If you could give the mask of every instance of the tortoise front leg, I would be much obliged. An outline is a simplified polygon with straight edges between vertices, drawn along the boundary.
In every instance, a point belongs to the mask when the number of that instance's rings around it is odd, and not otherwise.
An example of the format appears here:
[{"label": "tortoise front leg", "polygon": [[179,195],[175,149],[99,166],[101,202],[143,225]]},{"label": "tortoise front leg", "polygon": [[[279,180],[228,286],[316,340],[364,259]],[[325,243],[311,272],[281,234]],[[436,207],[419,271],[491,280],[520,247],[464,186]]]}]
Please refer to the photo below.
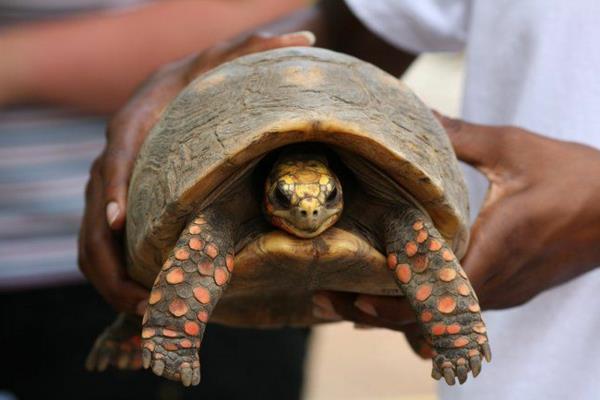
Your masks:
[{"label": "tortoise front leg", "polygon": [[147,309],[143,319],[142,340],[142,351],[143,366],[148,369],[151,365],[154,374],[174,380],[180,380],[185,386],[196,385],[200,382],[200,365],[198,352],[206,324],[210,314],[223,293],[233,269],[233,240],[231,232],[231,225],[220,219],[216,210],[201,212],[184,230],[157,277],[151,292]]},{"label": "tortoise front leg", "polygon": [[491,355],[484,323],[483,323],[477,298],[466,275],[455,256],[428,218],[421,211],[408,206],[391,213],[386,219],[385,235],[388,265],[393,272],[396,281],[407,297],[416,315],[425,338],[433,344],[433,377],[439,379],[443,376],[448,384],[453,385],[457,376],[460,383],[465,382],[469,369],[475,377],[480,372],[482,356],[490,361]]}]

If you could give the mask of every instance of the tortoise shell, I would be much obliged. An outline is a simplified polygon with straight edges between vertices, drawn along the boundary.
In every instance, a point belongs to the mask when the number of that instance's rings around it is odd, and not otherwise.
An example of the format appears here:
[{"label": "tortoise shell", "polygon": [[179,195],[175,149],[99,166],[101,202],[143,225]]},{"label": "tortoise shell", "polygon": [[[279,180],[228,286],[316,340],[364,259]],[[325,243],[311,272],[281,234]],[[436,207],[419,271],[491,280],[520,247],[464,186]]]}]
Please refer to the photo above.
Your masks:
[{"label": "tortoise shell", "polygon": [[[248,174],[265,157],[286,145],[304,142],[319,142],[339,153],[357,175],[365,168],[375,168],[387,178],[376,183],[380,186],[394,186],[394,193],[425,211],[459,258],[464,254],[468,241],[468,211],[467,190],[448,137],[429,109],[399,80],[370,64],[350,56],[319,48],[298,47],[279,49],[245,56],[222,65],[200,76],[174,99],[147,137],[136,162],[130,185],[127,216],[127,256],[130,276],[147,287],[151,286],[161,266],[193,213],[207,207],[219,197],[225,188]],[[253,306],[261,307],[270,298],[268,286],[293,278],[285,273],[267,276],[252,260],[255,248],[246,243],[246,249],[235,249],[245,261],[236,260],[236,269],[226,293],[211,320],[240,325],[256,325],[278,323],[311,323],[310,317],[286,312],[296,300],[289,296],[278,302],[281,312],[276,315],[254,311],[252,317],[247,316]],[[357,270],[355,283],[340,289],[379,294],[398,294],[392,281],[361,279],[361,272]],[[235,294],[244,293],[246,306],[241,308]],[[318,282],[306,289],[311,290],[329,287]],[[381,264],[381,271],[385,271],[385,256],[373,262]],[[253,295],[260,289],[262,300],[253,302]]]}]

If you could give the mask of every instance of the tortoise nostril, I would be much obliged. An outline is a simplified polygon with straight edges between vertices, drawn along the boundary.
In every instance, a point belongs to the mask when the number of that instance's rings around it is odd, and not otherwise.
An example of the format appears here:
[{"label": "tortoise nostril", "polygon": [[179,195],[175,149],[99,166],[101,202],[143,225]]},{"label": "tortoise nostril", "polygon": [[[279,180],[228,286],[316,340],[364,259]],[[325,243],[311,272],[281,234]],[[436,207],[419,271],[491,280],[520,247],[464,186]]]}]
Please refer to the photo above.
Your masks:
[{"label": "tortoise nostril", "polygon": [[318,210],[314,210],[312,214],[314,215],[312,216],[317,216],[318,214]]},{"label": "tortoise nostril", "polygon": [[304,210],[302,210],[301,213],[302,216],[307,216],[307,212]]}]

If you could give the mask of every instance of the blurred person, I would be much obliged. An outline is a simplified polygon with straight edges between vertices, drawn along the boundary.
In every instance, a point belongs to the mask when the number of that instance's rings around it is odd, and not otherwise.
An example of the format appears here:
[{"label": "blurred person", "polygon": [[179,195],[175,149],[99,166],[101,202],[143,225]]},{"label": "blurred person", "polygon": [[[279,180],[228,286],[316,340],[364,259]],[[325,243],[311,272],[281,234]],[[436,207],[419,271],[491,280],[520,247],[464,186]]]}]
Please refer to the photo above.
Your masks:
[{"label": "blurred person", "polygon": [[[591,0],[581,0],[574,4],[557,1],[488,2],[462,1],[355,0],[339,1],[329,0],[281,19],[261,29],[275,33],[311,29],[318,38],[317,45],[355,55],[398,75],[410,65],[416,54],[425,51],[465,51],[467,55],[466,85],[463,101],[463,117],[472,123],[437,115],[448,133],[459,158],[479,170],[485,177],[467,168],[474,219],[471,244],[462,264],[487,311],[485,317],[495,358],[480,377],[461,387],[440,386],[441,398],[466,399],[597,398],[600,388],[596,355],[600,354],[600,342],[594,339],[600,325],[600,301],[595,294],[600,286],[600,150],[600,88],[594,67],[600,62],[600,52],[593,39],[600,33],[596,19],[600,5]],[[102,188],[87,200],[89,232],[107,229],[90,223],[106,209],[108,223],[115,233],[121,229],[125,216],[127,184],[133,161],[148,128],[139,121],[156,120],[162,107],[197,74],[204,55],[200,54],[175,67],[165,67],[140,90],[145,96],[136,96],[116,115],[103,156],[98,161],[103,174],[91,174],[90,185]],[[414,317],[402,299],[322,292],[314,297],[318,315],[406,331],[409,336],[415,334]],[[107,250],[113,247],[110,231],[104,231],[95,242],[83,241]],[[121,303],[134,310],[135,300],[120,299]],[[248,40],[265,41],[256,35]]]},{"label": "blurred person", "polygon": [[[86,0],[20,1],[0,0],[0,341],[3,346],[4,366],[0,375],[0,398],[36,399],[43,398],[193,398],[299,398],[303,376],[303,362],[308,336],[308,330],[261,331],[210,326],[202,353],[211,365],[202,385],[191,390],[144,372],[109,371],[101,374],[84,372],[84,361],[95,339],[116,314],[84,280],[77,268],[76,237],[83,207],[83,194],[86,177],[93,159],[104,146],[105,117],[120,107],[138,84],[157,67],[297,8],[304,2],[292,0],[184,1],[147,2],[127,0]],[[145,289],[131,285],[127,290],[147,296]]]}]

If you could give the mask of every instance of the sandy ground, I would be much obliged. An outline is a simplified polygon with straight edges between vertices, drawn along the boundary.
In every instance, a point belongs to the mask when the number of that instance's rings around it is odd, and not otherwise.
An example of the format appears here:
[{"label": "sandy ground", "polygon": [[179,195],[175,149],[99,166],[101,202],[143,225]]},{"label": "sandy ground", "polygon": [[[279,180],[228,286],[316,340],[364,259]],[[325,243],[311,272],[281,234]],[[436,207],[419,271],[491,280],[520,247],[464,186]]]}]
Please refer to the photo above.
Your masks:
[{"label": "sandy ground", "polygon": [[[383,400],[436,400],[436,385],[434,380],[430,378],[430,361],[420,360],[412,351],[401,333],[377,329],[363,330],[355,329],[352,324],[344,322],[315,328],[312,346],[307,365],[307,384],[303,395],[306,400],[364,399]],[[426,104],[450,116],[457,116],[459,112],[459,100],[462,88],[463,65],[461,55],[437,54],[421,56],[402,79],[417,93]]]}]

